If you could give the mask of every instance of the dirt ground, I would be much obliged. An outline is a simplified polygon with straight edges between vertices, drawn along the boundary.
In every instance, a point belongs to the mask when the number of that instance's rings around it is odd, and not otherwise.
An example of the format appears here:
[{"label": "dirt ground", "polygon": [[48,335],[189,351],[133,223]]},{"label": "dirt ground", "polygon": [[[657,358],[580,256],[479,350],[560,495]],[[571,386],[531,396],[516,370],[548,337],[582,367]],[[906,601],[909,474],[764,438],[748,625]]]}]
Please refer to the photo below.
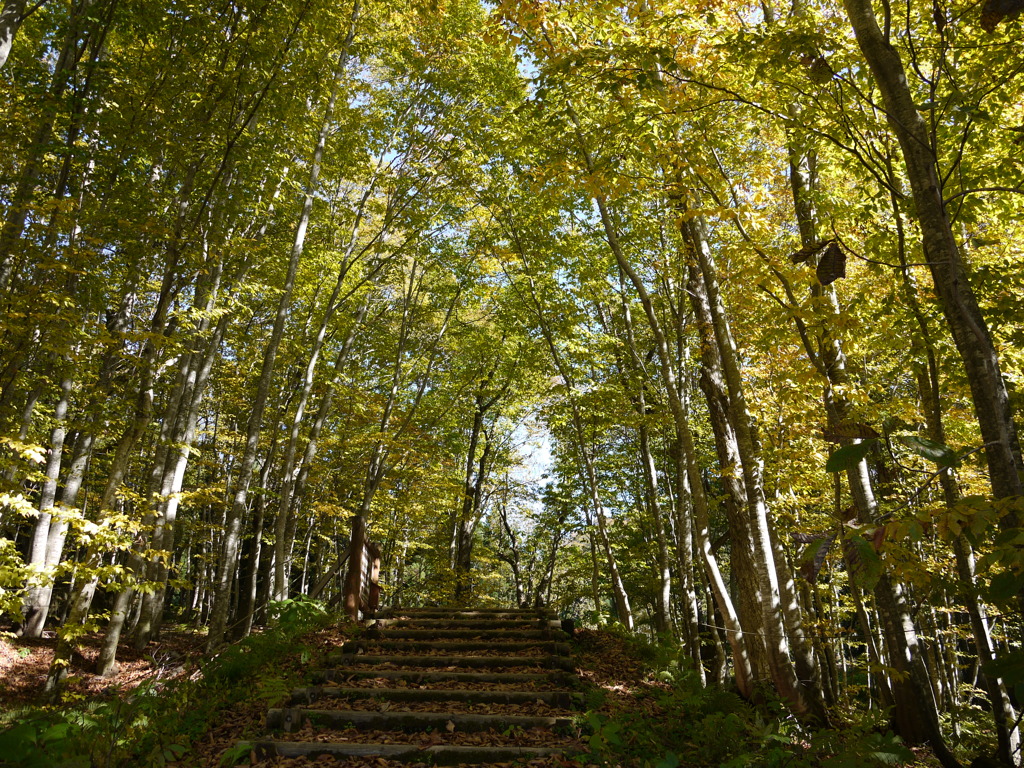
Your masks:
[{"label": "dirt ground", "polygon": [[[193,631],[170,629],[163,632],[159,641],[153,642],[141,653],[122,643],[118,650],[118,666],[113,676],[101,677],[93,673],[103,634],[89,635],[82,639],[80,651],[75,653],[69,673],[67,688],[68,695],[77,698],[100,699],[128,692],[147,680],[171,680],[192,672],[201,658],[205,639]],[[45,632],[42,639],[22,639],[9,634],[0,633],[0,709],[9,710],[41,702],[43,689],[56,644],[55,632]]]}]

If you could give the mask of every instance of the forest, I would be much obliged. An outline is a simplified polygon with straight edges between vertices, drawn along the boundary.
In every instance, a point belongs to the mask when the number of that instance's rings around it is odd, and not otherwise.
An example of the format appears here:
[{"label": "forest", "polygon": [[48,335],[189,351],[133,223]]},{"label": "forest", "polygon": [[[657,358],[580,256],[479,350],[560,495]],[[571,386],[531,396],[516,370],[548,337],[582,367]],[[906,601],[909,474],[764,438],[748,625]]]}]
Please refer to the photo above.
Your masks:
[{"label": "forest", "polygon": [[1022,0],[409,0],[4,0],[0,20],[0,621],[5,648],[31,638],[56,638],[41,696],[58,697],[84,642],[98,646],[93,674],[112,675],[126,646],[142,651],[169,626],[191,628],[211,655],[268,624],[277,606],[299,599],[343,604],[349,541],[364,537],[378,545],[383,604],[544,607],[585,627],[611,627],[678,651],[702,686],[728,685],[750,702],[770,695],[795,722],[829,725],[877,711],[907,745],[925,744],[946,768],[985,752],[998,764],[1020,766],[1024,678],[1024,470],[1018,433],[1024,408],[1024,7]]}]

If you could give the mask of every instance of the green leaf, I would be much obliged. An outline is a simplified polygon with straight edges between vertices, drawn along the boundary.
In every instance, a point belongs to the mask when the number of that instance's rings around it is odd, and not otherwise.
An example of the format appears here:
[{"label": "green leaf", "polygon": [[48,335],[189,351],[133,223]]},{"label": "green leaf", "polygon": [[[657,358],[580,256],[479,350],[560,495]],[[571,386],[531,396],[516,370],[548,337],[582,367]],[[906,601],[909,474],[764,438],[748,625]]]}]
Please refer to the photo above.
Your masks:
[{"label": "green leaf", "polygon": [[999,677],[1009,686],[1014,686],[1024,683],[1024,652],[1018,651],[1001,654],[996,658],[982,666],[983,671],[988,675]]},{"label": "green leaf", "polygon": [[241,742],[226,750],[223,755],[220,762],[220,766],[233,766],[238,764],[243,758],[248,757],[253,748],[253,744],[246,742]]},{"label": "green leaf", "polygon": [[997,603],[1008,603],[1012,601],[1024,586],[1024,577],[1011,571],[1004,571],[993,576],[991,580],[988,596],[991,601]]},{"label": "green leaf", "polygon": [[863,589],[870,591],[877,583],[882,573],[882,562],[872,543],[860,534],[852,534],[848,540],[854,551],[855,568],[852,575]]},{"label": "green leaf", "polygon": [[942,467],[951,468],[959,465],[960,459],[957,453],[946,445],[915,435],[897,435],[896,440],[918,455]]},{"label": "green leaf", "polygon": [[50,726],[42,735],[40,740],[43,742],[57,741],[66,737],[70,726],[68,722],[61,722]]},{"label": "green leaf", "polygon": [[848,470],[853,468],[864,459],[878,440],[870,439],[844,446],[832,453],[826,463],[825,471],[834,473]]}]

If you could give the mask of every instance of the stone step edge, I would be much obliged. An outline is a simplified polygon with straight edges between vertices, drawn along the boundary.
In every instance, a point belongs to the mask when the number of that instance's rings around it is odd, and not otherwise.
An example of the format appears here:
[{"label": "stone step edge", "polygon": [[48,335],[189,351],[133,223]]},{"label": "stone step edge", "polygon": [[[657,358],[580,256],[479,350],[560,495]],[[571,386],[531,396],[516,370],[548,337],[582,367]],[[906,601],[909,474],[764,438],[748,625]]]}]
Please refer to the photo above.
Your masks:
[{"label": "stone step edge", "polygon": [[293,689],[291,693],[290,706],[307,705],[322,698],[378,699],[399,702],[426,702],[507,703],[531,704],[540,701],[552,707],[568,709],[583,702],[583,695],[567,690],[545,691],[528,691],[508,689],[489,689],[485,690],[459,689],[379,688],[355,688],[335,686],[311,686]]},{"label": "stone step edge", "polygon": [[516,727],[525,729],[536,728],[569,729],[574,721],[572,717],[558,716],[545,716],[462,714],[423,712],[371,712],[356,710],[327,710],[296,707],[268,709],[265,725],[268,730],[280,730],[291,732],[302,727],[307,718],[313,726],[339,727],[346,726],[372,728],[376,730],[404,730],[434,728],[445,728],[450,724],[462,732],[473,732],[493,729],[501,731]]},{"label": "stone step edge", "polygon": [[240,742],[251,746],[260,760],[276,757],[313,757],[327,755],[341,757],[379,757],[408,762],[423,762],[436,765],[454,765],[466,763],[500,763],[522,759],[539,758],[563,754],[566,749],[557,747],[487,746],[463,745],[436,745],[424,747],[419,745],[321,742],[298,742],[261,740],[254,742]]}]

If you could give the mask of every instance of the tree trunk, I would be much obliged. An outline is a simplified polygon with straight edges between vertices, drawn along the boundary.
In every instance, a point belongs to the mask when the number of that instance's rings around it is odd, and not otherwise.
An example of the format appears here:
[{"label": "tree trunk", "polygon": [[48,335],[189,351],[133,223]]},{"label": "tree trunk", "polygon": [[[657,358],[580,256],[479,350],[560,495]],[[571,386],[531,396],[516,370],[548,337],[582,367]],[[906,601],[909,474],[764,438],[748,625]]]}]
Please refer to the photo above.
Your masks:
[{"label": "tree trunk", "polygon": [[639,429],[640,457],[645,478],[645,494],[648,500],[648,508],[654,524],[656,541],[658,550],[656,559],[658,591],[656,597],[656,629],[659,634],[670,638],[675,634],[671,615],[672,595],[672,585],[669,550],[661,504],[658,495],[657,471],[650,447],[650,438],[646,424],[642,420]]},{"label": "tree trunk", "polygon": [[[943,312],[962,362],[971,390],[975,413],[984,443],[992,493],[998,500],[1024,494],[1020,447],[998,354],[970,283],[950,222],[941,184],[936,149],[932,144],[927,125],[914,103],[900,55],[879,29],[870,0],[844,0],[844,5],[859,45],[879,87],[891,128],[899,140],[912,193],[925,256]],[[1015,515],[1008,515],[1007,526],[1016,527],[1020,524]]]},{"label": "tree trunk", "polygon": [[[216,308],[223,263],[219,260],[210,271],[210,278],[198,287],[196,303],[204,318],[198,330],[200,336],[210,334],[204,345],[193,340],[193,349],[184,355],[173,397],[165,419],[171,426],[169,441],[163,445],[154,467],[154,479],[159,483],[158,512],[152,537],[153,548],[170,556],[174,548],[175,526],[185,474],[196,436],[199,417],[208,382],[230,319],[229,313],[223,315],[211,333],[208,319]],[[148,576],[155,586],[144,594],[139,622],[134,641],[135,650],[142,650],[159,630],[163,611],[169,565],[164,556],[158,555],[148,563]]]},{"label": "tree trunk", "polygon": [[22,627],[22,636],[30,638],[40,638],[49,606],[49,596],[52,585],[52,571],[47,566],[49,545],[51,540],[51,526],[62,531],[53,536],[59,535],[63,544],[63,531],[66,525],[65,521],[54,521],[52,512],[55,502],[66,433],[66,418],[73,381],[66,377],[61,383],[61,394],[54,411],[54,426],[51,432],[49,449],[44,468],[45,479],[42,484],[38,506],[39,514],[34,530],[28,564],[40,570],[40,582],[29,587],[23,605],[24,621]]},{"label": "tree trunk", "polygon": [[[32,140],[5,217],[0,228],[0,293],[10,286],[15,275],[18,242],[21,238],[31,210],[32,199],[44,170],[44,166],[50,152],[50,140],[72,74],[77,71],[83,55],[88,51],[88,64],[92,65],[98,60],[117,0],[108,0],[106,17],[94,12],[93,7],[98,0],[76,0],[69,15],[63,46],[54,65],[49,88],[45,94],[41,117]],[[24,3],[20,0],[5,0],[0,21],[0,67],[6,59],[15,35],[24,17]],[[74,139],[66,143],[67,154],[63,159],[67,163],[74,148]],[[77,105],[85,104],[87,93],[75,93]],[[77,119],[72,126],[72,133],[76,132],[78,124]],[[101,25],[98,30],[90,27],[97,22]]]},{"label": "tree trunk", "polygon": [[[794,585],[783,555],[770,531],[762,477],[762,460],[753,430],[735,344],[718,284],[717,269],[707,241],[703,219],[699,217],[683,217],[681,232],[689,251],[691,265],[699,270],[702,281],[692,283],[704,291],[691,294],[691,301],[706,305],[700,310],[710,322],[727,390],[728,421],[733,430],[737,463],[724,468],[728,473],[738,475],[742,482],[760,587],[768,657],[773,679],[781,695],[823,723],[829,722],[820,686],[820,675],[804,631]],[[789,660],[792,649],[795,664]]]},{"label": "tree trunk", "polygon": [[345,612],[351,619],[357,619],[361,610],[359,590],[363,565],[363,546],[367,537],[367,528],[373,500],[389,468],[389,443],[401,435],[410,425],[417,411],[437,357],[438,347],[447,330],[458,299],[458,294],[448,309],[440,328],[429,349],[428,360],[411,403],[406,406],[404,415],[398,427],[393,430],[391,425],[403,379],[403,363],[410,338],[414,306],[420,294],[425,270],[421,270],[417,262],[412,261],[403,294],[402,316],[394,358],[389,394],[380,418],[376,440],[373,445],[364,480],[360,505],[353,519],[349,555],[349,562],[344,591]]},{"label": "tree trunk", "polygon": [[[600,542],[607,564],[612,587],[613,598],[620,621],[631,630],[633,626],[633,617],[628,596],[623,585],[614,554],[608,541],[604,512],[592,457],[587,447],[582,415],[576,394],[575,378],[559,351],[548,323],[544,309],[536,288],[534,277],[529,275],[530,293],[541,329],[556,369],[565,382],[578,454],[583,466],[583,474],[591,508],[588,512],[588,526],[593,525],[593,517],[597,520]],[[520,248],[519,253],[529,273],[526,253]],[[599,612],[600,608],[595,604],[595,610]]]},{"label": "tree trunk", "polygon": [[[669,551],[659,493],[657,467],[651,450],[649,430],[647,424],[647,408],[640,353],[637,347],[630,306],[625,293],[621,269],[619,275],[622,310],[628,350],[628,364],[622,364],[623,385],[637,415],[640,458],[648,510],[653,522],[658,550],[655,563],[657,575],[658,589],[656,596],[655,627],[658,634],[670,637],[675,633],[671,616],[672,588]],[[686,646],[692,652],[696,645],[696,659],[699,659],[699,638],[692,633],[694,622],[686,621],[684,625],[688,636]]]},{"label": "tree trunk", "polygon": [[[233,641],[241,640],[250,634],[257,608],[257,597],[262,550],[262,541],[265,519],[266,493],[261,493],[256,500],[252,526],[252,534],[248,544],[243,547],[238,588],[239,593],[238,606],[229,635]],[[260,473],[259,486],[267,490],[277,445],[276,432]]]},{"label": "tree trunk", "polygon": [[[912,743],[929,741],[940,760],[949,768],[959,765],[946,746],[939,727],[938,713],[926,669],[922,660],[916,633],[901,588],[884,572],[873,588],[888,660],[898,670],[881,690],[894,701],[894,717],[902,737]],[[794,318],[809,359],[825,380],[823,399],[829,431],[841,434],[848,423],[851,406],[845,394],[848,390],[848,375],[842,342],[832,331],[839,309],[834,287],[825,287],[815,280],[811,290],[811,308],[818,322],[819,336],[816,349],[812,344],[807,327],[801,317]],[[811,246],[817,243],[817,216],[812,194],[816,183],[815,155],[810,149],[798,147],[795,138],[789,141],[790,180],[802,245]],[[861,460],[846,470],[856,520],[863,525],[876,525],[877,507],[866,460]],[[837,484],[837,524],[844,525],[846,516],[839,501]],[[796,303],[789,283],[776,271],[791,300]],[[849,569],[857,569],[846,547]],[[869,631],[865,615],[861,622],[864,633]],[[873,642],[865,633],[865,641],[871,646]],[[858,441],[843,439],[843,445]]]},{"label": "tree trunk", "polygon": [[25,17],[26,0],[5,0],[3,7],[0,11],[0,69],[6,63],[13,45],[13,41]]},{"label": "tree trunk", "polygon": [[[326,413],[317,416],[306,450],[297,464],[299,438],[308,400],[316,378],[316,371],[330,323],[340,306],[339,298],[347,275],[353,263],[351,259],[357,243],[366,203],[375,184],[375,178],[361,197],[333,290],[329,298],[309,355],[285,450],[282,469],[282,486],[275,525],[275,600],[283,600],[288,598],[289,568],[295,521],[293,506],[302,488],[299,477],[315,454],[317,441]],[[356,333],[365,314],[368,305],[364,302],[357,317],[344,342],[335,364],[335,384],[337,380],[337,373],[346,360]],[[322,402],[329,409],[334,390],[333,383]]]},{"label": "tree trunk", "polygon": [[302,207],[290,252],[288,266],[270,337],[266,346],[256,392],[246,429],[246,442],[235,482],[234,497],[226,520],[223,549],[218,563],[207,648],[211,653],[223,642],[230,606],[233,582],[236,570],[242,523],[248,503],[248,492],[252,478],[264,413],[274,372],[276,358],[283,335],[299,263],[303,254],[327,139],[332,129],[334,112],[348,64],[349,50],[355,34],[360,1],[355,0],[348,34],[338,58],[332,87],[319,133],[311,158]]},{"label": "tree trunk", "polygon": [[[912,342],[919,359],[916,367],[919,393],[929,438],[940,445],[946,442],[940,391],[939,363],[927,317],[920,304],[918,291],[907,262],[905,230],[897,199],[891,196],[898,241],[897,253],[900,258],[904,297],[919,329]],[[969,615],[975,649],[980,665],[985,666],[993,661],[995,654],[985,608],[977,593],[973,553],[969,544],[963,536],[956,536],[952,544],[964,605]],[[998,675],[986,674],[985,681],[991,704],[1000,760],[1009,765],[1020,765],[1020,731],[1015,725],[1017,717],[1003,681]],[[945,503],[951,508],[960,499],[960,493],[952,470],[944,470],[939,477]]]}]

